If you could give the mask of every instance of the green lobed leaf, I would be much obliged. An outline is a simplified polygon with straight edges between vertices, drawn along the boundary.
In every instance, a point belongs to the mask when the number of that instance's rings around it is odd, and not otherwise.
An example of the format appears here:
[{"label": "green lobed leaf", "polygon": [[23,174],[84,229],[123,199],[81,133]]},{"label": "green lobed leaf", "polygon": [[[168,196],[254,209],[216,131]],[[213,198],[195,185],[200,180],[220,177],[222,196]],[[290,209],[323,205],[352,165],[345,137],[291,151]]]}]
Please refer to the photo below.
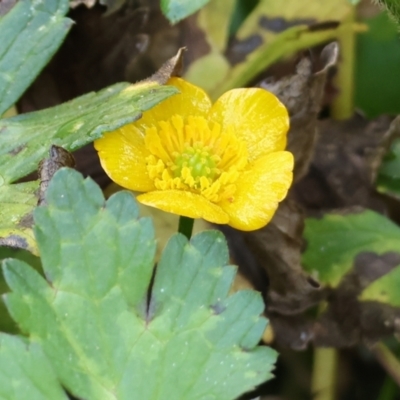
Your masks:
[{"label": "green lobed leaf", "polygon": [[308,218],[305,225],[304,236],[307,242],[307,247],[302,259],[304,268],[321,282],[334,287],[338,285],[344,275],[352,269],[354,259],[358,254],[365,251],[380,254],[392,251],[398,253],[400,240],[400,228],[395,224],[385,217],[372,211],[367,210],[359,213],[346,215],[328,214],[321,219]]},{"label": "green lobed leaf", "polygon": [[393,140],[393,142],[389,151],[385,156],[379,169],[376,181],[378,191],[391,195],[397,198],[400,198],[400,139]]},{"label": "green lobed leaf", "polygon": [[7,246],[23,248],[37,254],[37,248],[32,229],[33,220],[32,215],[33,210],[36,206],[38,201],[36,192],[39,186],[39,181],[32,181],[18,184],[6,184],[0,185],[0,246]]},{"label": "green lobed leaf", "polygon": [[73,151],[100,137],[102,133],[116,129],[139,118],[142,112],[152,107],[178,91],[175,87],[161,86],[156,81],[144,81],[137,84],[120,83],[109,87],[99,92],[87,94],[64,104],[44,110],[21,115],[14,117],[0,120],[0,174],[6,183],[14,181],[37,169],[38,163],[46,156],[51,145],[58,145],[68,150]]},{"label": "green lobed leaf", "polygon": [[400,307],[400,265],[393,269],[383,276],[372,283],[362,292],[360,296],[360,300],[365,301],[377,301],[381,303],[385,303],[395,307]]},{"label": "green lobed leaf", "polygon": [[129,192],[118,192],[106,202],[98,186],[90,179],[85,180],[74,170],[60,169],[51,181],[47,194],[48,206],[35,209],[35,232],[47,281],[24,262],[17,260],[6,260],[3,265],[4,276],[12,292],[5,296],[6,304],[12,316],[30,337],[41,344],[63,386],[80,399],[132,399],[132,393],[139,399],[233,399],[271,377],[271,370],[277,354],[268,347],[256,347],[266,326],[266,320],[260,316],[264,306],[261,296],[253,291],[243,291],[229,297],[228,292],[235,274],[235,268],[228,265],[228,249],[221,233],[209,231],[195,236],[190,243],[181,235],[176,235],[169,241],[157,268],[150,302],[147,306],[147,291],[152,277],[155,242],[150,219],[138,219],[137,204]]},{"label": "green lobed leaf", "polygon": [[355,104],[359,108],[370,118],[374,118],[382,114],[400,114],[400,101],[399,97],[400,87],[400,82],[398,78],[398,67],[400,63],[400,40],[397,24],[384,12],[375,17],[364,21],[367,25],[369,29],[365,34],[358,35],[357,40],[355,83]]},{"label": "green lobed leaf", "polygon": [[20,0],[6,15],[0,18],[0,34],[1,38],[0,55],[0,116],[10,107],[14,104],[31,83],[58,48],[72,25],[72,21],[64,16],[68,10],[68,0],[44,0],[40,1]]},{"label": "green lobed leaf", "polygon": [[[0,262],[7,258],[16,258],[24,261],[28,263],[32,266],[38,271],[42,271],[40,259],[28,251],[16,248],[6,247],[0,246]],[[4,302],[0,301],[0,332],[15,333],[20,333],[16,325],[15,321],[13,321],[6,309]],[[5,282],[4,277],[0,273],[0,296],[9,291],[9,289]]]},{"label": "green lobed leaf", "polygon": [[40,346],[34,343],[29,344],[22,339],[18,337],[0,333],[0,400],[20,400],[24,399],[35,400],[67,400],[68,396],[65,394]]},{"label": "green lobed leaf", "polygon": [[194,13],[200,9],[211,0],[161,0],[161,10],[171,23],[175,23],[185,18]]}]

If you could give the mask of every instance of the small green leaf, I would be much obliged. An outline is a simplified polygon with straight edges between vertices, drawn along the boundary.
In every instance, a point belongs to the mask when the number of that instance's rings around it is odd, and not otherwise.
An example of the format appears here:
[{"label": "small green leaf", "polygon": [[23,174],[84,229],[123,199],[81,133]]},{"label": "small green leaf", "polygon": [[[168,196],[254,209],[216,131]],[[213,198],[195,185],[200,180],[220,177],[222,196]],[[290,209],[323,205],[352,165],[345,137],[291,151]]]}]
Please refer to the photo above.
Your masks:
[{"label": "small green leaf", "polygon": [[397,266],[386,274],[372,283],[361,293],[360,298],[361,301],[376,301],[388,304],[395,307],[400,307],[400,266]]},{"label": "small green leaf", "polygon": [[48,205],[35,209],[35,232],[47,281],[25,263],[17,260],[6,260],[3,265],[4,276],[12,292],[4,296],[7,307],[24,332],[41,345],[63,386],[76,396],[90,400],[131,399],[134,392],[136,399],[210,399],[227,400],[235,398],[271,377],[271,370],[277,354],[270,348],[257,346],[267,321],[260,316],[264,306],[261,296],[253,291],[244,291],[228,296],[236,269],[228,264],[228,248],[220,233],[210,231],[195,236],[190,243],[181,235],[174,236],[168,244],[158,265],[149,305],[147,292],[152,277],[155,242],[150,219],[138,219],[137,204],[129,192],[118,192],[106,202],[99,187],[90,179],[85,180],[74,170],[62,169],[54,175],[47,193]]},{"label": "small green leaf", "polygon": [[0,246],[10,246],[25,249],[37,254],[37,248],[32,229],[33,220],[32,215],[33,210],[36,206],[38,201],[36,193],[39,186],[39,181],[32,181],[30,182],[15,184],[6,184],[0,185]]},{"label": "small green leaf", "polygon": [[400,198],[400,139],[393,140],[393,142],[389,151],[385,156],[379,169],[376,182],[378,191],[391,195],[397,198]]},{"label": "small green leaf", "polygon": [[310,218],[306,220],[304,236],[307,241],[307,247],[302,259],[304,268],[321,282],[336,287],[344,275],[352,269],[354,258],[361,252],[366,251],[381,254],[392,251],[399,252],[400,228],[384,216],[368,210],[359,213],[346,215],[328,214],[321,219]]},{"label": "small green leaf", "polygon": [[200,9],[211,0],[161,0],[161,10],[171,23],[175,23],[185,18],[194,13]]},{"label": "small green leaf", "polygon": [[[28,263],[32,266],[38,271],[42,271],[40,259],[28,251],[16,248],[6,247],[0,246],[0,262],[7,258],[16,258],[24,261]],[[0,332],[15,333],[20,333],[16,325],[15,321],[12,320],[5,306],[4,302],[0,301]],[[0,273],[0,296],[9,291],[9,289],[5,282],[4,277]]]},{"label": "small green leaf", "polygon": [[21,400],[25,399],[34,400],[68,400],[67,396],[58,382],[53,370],[38,344],[30,344],[18,337],[0,333],[0,399],[9,400]]},{"label": "small green leaf", "polygon": [[1,38],[0,55],[0,116],[10,107],[14,104],[31,83],[58,48],[72,25],[72,20],[63,17],[68,10],[68,0],[44,0],[40,1],[20,0],[6,15],[0,18],[0,34]]},{"label": "small green leaf", "polygon": [[140,117],[142,112],[148,109],[177,92],[177,88],[166,86],[160,86],[157,82],[149,81],[144,81],[137,84],[120,83],[109,87],[97,93],[90,93],[58,106],[44,110],[0,120],[0,174],[7,183],[14,181],[37,169],[39,162],[47,156],[50,146],[54,144],[71,151],[75,150],[100,137],[102,133],[116,129],[123,125],[136,120]]}]

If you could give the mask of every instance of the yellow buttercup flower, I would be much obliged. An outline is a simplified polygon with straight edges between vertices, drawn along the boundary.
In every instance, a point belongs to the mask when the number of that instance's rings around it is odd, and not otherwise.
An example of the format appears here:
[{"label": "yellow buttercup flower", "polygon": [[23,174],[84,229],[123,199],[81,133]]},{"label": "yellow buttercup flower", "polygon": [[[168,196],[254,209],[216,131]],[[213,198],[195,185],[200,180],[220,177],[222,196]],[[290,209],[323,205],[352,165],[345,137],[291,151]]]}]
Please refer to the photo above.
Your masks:
[{"label": "yellow buttercup flower", "polygon": [[171,78],[168,83],[177,87],[180,92],[143,114],[142,118],[115,131],[107,133],[95,143],[103,168],[113,181],[126,188],[145,193],[138,195],[137,201],[169,212],[192,218],[200,218],[219,224],[228,224],[235,228],[248,231],[263,227],[270,221],[280,201],[284,199],[292,182],[293,155],[285,150],[289,121],[287,110],[274,95],[262,89],[236,89],[226,92],[213,104],[203,90],[179,78]]}]

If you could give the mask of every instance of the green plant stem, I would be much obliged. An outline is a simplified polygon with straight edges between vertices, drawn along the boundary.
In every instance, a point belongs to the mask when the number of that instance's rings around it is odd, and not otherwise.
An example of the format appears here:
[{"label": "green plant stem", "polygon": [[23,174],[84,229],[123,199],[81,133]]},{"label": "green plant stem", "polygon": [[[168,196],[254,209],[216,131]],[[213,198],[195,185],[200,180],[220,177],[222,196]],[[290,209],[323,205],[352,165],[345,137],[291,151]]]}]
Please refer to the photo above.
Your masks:
[{"label": "green plant stem", "polygon": [[339,91],[337,97],[333,100],[331,108],[331,116],[336,119],[341,120],[350,118],[353,114],[354,110],[354,79],[355,57],[355,42],[356,32],[354,31],[353,24],[355,20],[355,7],[342,24],[344,29],[338,29],[338,40],[340,49],[340,53],[337,74],[335,78],[335,85]]},{"label": "green plant stem", "polygon": [[397,384],[400,388],[400,361],[391,351],[386,345],[380,342],[371,347],[370,349],[378,361],[381,365]]},{"label": "green plant stem", "polygon": [[313,400],[335,400],[335,391],[338,356],[337,350],[333,348],[316,348],[314,352],[314,362],[312,376],[312,386]]},{"label": "green plant stem", "polygon": [[178,232],[182,233],[184,235],[190,240],[191,236],[192,236],[193,227],[194,223],[194,219],[192,218],[187,217],[183,216],[180,216],[179,223]]},{"label": "green plant stem", "polygon": [[211,98],[215,100],[228,90],[246,85],[269,66],[280,59],[293,54],[299,50],[307,48],[330,41],[335,40],[339,37],[343,37],[348,34],[353,36],[353,41],[355,32],[363,32],[367,30],[366,25],[357,23],[343,23],[337,28],[327,29],[323,31],[312,31],[303,25],[292,27],[281,33],[277,39],[271,42],[267,42],[259,46],[257,50],[247,56],[246,62],[238,64],[232,68],[221,83],[211,90],[210,94]]}]

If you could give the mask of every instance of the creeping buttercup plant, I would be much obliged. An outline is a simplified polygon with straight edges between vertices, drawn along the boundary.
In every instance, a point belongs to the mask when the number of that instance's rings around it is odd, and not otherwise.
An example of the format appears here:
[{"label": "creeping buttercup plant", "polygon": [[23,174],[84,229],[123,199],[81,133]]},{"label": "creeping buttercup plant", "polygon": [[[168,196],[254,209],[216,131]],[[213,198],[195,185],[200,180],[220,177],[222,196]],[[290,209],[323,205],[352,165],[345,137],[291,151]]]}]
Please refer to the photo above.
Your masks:
[{"label": "creeping buttercup plant", "polygon": [[[137,84],[119,84],[50,109],[5,119],[0,122],[1,220],[1,245],[31,251],[26,260],[6,258],[1,265],[8,290],[3,299],[9,315],[17,324],[19,335],[0,333],[0,399],[67,399],[69,393],[81,399],[234,399],[270,378],[277,354],[271,348],[258,345],[269,321],[262,316],[264,305],[260,294],[252,290],[229,293],[237,270],[229,262],[227,243],[218,231],[206,231],[189,239],[179,233],[171,237],[155,269],[154,259],[156,244],[151,219],[139,217],[136,201],[130,192],[120,192],[106,200],[96,183],[64,165],[61,156],[94,140],[104,167],[116,181],[131,189],[150,192],[138,197],[140,201],[186,217],[203,217],[211,222],[226,223],[248,230],[263,226],[268,222],[290,186],[293,161],[291,154],[285,151],[288,117],[286,109],[275,96],[261,89],[239,89],[224,96],[212,107],[205,92],[178,78],[170,78],[181,58],[181,52],[151,77]],[[29,46],[20,48],[19,38],[24,35],[26,42],[33,24],[39,31],[47,29],[47,21],[56,16],[65,35],[70,24],[62,15],[67,9],[67,2],[41,1],[31,3],[24,1],[0,18],[0,30],[5,31],[10,44],[1,61],[12,58],[15,64],[29,62]],[[21,93],[21,87],[13,85],[1,99],[4,112]],[[39,181],[17,183],[18,179],[33,171],[48,153],[51,145],[50,159],[41,162]],[[28,13],[29,26],[10,26],[21,13]],[[14,74],[24,88],[32,81],[31,76]],[[41,60],[43,64],[52,52],[48,48]],[[176,94],[167,104],[161,102]],[[162,206],[162,197],[166,198],[167,206]],[[271,111],[261,113],[263,106]]]},{"label": "creeping buttercup plant", "polygon": [[[393,16],[366,0],[195,0],[22,0],[0,2],[0,349],[0,400],[53,399],[245,400],[275,396],[289,400],[353,400],[356,395],[365,400],[396,400],[400,392],[400,345],[399,172],[399,118],[381,117],[369,122],[354,111],[354,102],[368,117],[400,110],[397,79],[399,1],[380,1]],[[351,348],[338,358],[342,347]],[[307,348],[313,355],[296,352]]]}]

